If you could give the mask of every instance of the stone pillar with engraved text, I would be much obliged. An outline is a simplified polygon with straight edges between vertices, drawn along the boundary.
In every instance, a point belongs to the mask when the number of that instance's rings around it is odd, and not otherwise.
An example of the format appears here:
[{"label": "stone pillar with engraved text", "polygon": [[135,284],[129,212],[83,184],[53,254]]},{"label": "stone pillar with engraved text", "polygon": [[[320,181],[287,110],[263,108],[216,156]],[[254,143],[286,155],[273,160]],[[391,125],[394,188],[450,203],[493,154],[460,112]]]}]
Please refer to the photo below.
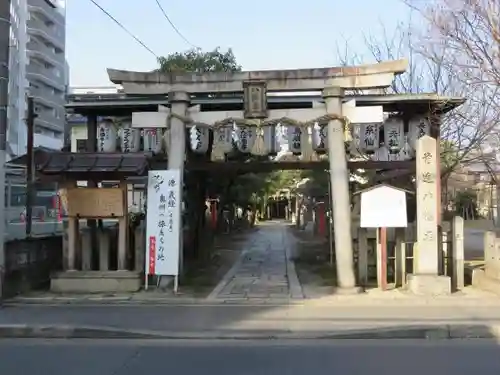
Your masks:
[{"label": "stone pillar with engraved text", "polygon": [[414,253],[414,273],[408,277],[408,282],[410,290],[417,294],[437,295],[442,294],[449,294],[451,291],[451,281],[449,277],[439,275],[439,266],[438,223],[437,210],[439,202],[438,196],[437,167],[438,159],[436,143],[436,139],[426,135],[417,140],[416,145],[416,187],[417,209],[417,247]]}]

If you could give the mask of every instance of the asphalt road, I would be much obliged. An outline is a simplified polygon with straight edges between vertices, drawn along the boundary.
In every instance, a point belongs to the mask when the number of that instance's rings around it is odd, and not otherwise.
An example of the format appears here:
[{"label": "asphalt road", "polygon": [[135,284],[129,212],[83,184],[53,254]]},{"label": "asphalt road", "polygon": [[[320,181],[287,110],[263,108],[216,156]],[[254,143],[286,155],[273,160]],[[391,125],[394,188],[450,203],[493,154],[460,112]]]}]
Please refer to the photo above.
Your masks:
[{"label": "asphalt road", "polygon": [[452,341],[397,340],[361,341],[217,341],[116,341],[112,340],[68,341],[0,340],[0,375],[22,374],[37,375],[118,375],[157,374],[164,373],[189,375],[208,374],[228,375],[249,374],[253,375],[270,374],[333,374],[337,373],[354,374],[417,375],[426,374],[467,374],[474,373],[485,375],[500,373],[500,348],[496,342],[480,340]]}]

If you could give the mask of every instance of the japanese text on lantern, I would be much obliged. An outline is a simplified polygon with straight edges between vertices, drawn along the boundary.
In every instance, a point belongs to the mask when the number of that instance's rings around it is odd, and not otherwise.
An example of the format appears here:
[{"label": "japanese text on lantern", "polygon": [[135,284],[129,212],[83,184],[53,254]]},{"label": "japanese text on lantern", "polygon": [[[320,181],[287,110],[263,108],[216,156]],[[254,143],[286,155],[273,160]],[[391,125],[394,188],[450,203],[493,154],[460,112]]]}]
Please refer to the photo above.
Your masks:
[{"label": "japanese text on lantern", "polygon": [[376,145],[378,137],[378,132],[379,130],[377,125],[375,124],[366,124],[364,128],[363,137],[364,148],[370,149],[374,147],[378,147],[378,145]]},{"label": "japanese text on lantern", "polygon": [[294,151],[300,150],[301,146],[301,137],[302,129],[298,128],[300,127],[296,127],[293,129],[292,138],[292,147]]},{"label": "japanese text on lantern", "polygon": [[241,149],[242,151],[246,151],[248,148],[248,140],[249,132],[247,128],[242,128],[239,135],[240,137]]},{"label": "japanese text on lantern", "polygon": [[392,148],[396,148],[400,147],[400,132],[398,128],[396,127],[391,127],[388,132],[388,135],[387,146],[392,149]]},{"label": "japanese text on lantern", "polygon": [[107,135],[106,133],[109,133],[109,129],[108,132],[106,130],[102,125],[99,129],[99,133],[100,149],[98,150],[103,151],[104,149],[104,143],[107,137],[105,136]]},{"label": "japanese text on lantern", "polygon": [[130,139],[132,135],[131,129],[129,128],[124,128],[123,131],[123,148],[122,152],[127,153],[131,151],[130,144],[131,140]]},{"label": "japanese text on lantern", "polygon": [[198,150],[201,149],[202,145],[202,132],[200,128],[198,127],[193,127],[195,139],[194,150]]},{"label": "japanese text on lantern", "polygon": [[318,137],[319,135],[318,144],[318,148],[323,149],[324,149],[328,146],[326,146],[327,140],[327,135],[328,127],[324,125],[318,125]]}]

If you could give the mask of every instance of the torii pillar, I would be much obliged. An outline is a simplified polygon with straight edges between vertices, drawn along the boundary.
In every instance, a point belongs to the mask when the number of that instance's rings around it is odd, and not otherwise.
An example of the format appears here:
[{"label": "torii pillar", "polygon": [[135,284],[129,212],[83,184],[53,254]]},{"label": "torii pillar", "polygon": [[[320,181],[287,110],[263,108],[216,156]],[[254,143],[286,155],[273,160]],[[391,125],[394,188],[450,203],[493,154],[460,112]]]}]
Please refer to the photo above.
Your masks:
[{"label": "torii pillar", "polygon": [[[186,151],[186,125],[181,118],[186,118],[190,101],[190,97],[188,93],[183,91],[173,91],[168,94],[168,99],[172,108],[170,108],[172,116],[170,120],[170,134],[168,154],[168,169],[175,169],[180,170],[179,192],[179,196],[183,197],[185,159]],[[181,228],[179,235],[179,272],[182,273],[183,265],[183,231]],[[180,210],[180,216],[176,220],[180,223],[182,223],[182,210]]]},{"label": "torii pillar", "polygon": [[[335,248],[337,275],[337,292],[346,294],[353,293],[358,293],[362,290],[356,286],[356,280],[354,268],[354,256],[351,229],[350,198],[349,193],[349,171],[347,165],[347,161],[344,142],[344,124],[338,120],[331,120],[328,125],[328,148],[329,164],[330,168],[329,175],[331,183],[331,192],[330,201],[333,212]],[[323,89],[323,97],[325,101],[327,113],[342,116],[342,100],[344,96],[344,89],[339,87],[328,87]]]}]

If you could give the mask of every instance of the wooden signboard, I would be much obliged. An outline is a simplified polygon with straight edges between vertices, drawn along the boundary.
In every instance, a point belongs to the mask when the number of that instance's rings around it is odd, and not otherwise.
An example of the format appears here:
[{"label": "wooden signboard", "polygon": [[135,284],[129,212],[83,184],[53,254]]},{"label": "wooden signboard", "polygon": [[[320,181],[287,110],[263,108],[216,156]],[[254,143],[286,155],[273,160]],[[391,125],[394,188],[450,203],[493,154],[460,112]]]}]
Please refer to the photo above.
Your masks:
[{"label": "wooden signboard", "polygon": [[75,188],[67,190],[68,217],[91,218],[117,218],[125,216],[124,203],[124,193],[122,189],[118,188]]}]

